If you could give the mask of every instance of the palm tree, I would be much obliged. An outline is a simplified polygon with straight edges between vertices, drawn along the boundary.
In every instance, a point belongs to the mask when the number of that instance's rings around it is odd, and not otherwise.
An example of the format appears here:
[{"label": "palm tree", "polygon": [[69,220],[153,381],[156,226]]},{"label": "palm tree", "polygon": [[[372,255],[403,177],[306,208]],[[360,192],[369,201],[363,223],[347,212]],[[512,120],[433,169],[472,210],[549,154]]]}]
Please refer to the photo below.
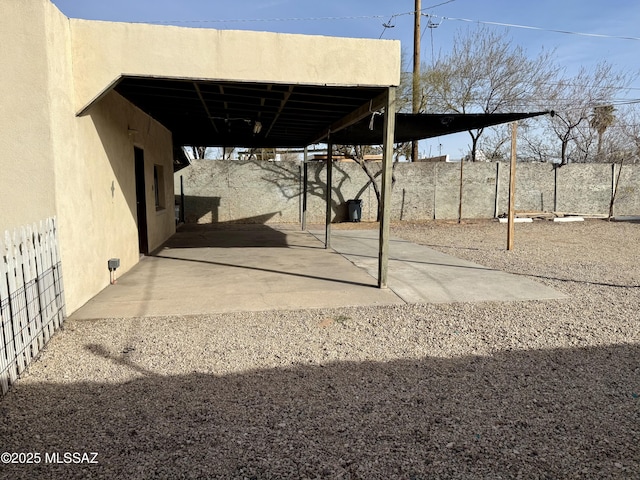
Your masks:
[{"label": "palm tree", "polygon": [[601,105],[593,108],[593,113],[590,122],[590,127],[597,131],[598,135],[597,155],[599,160],[602,150],[602,139],[606,130],[615,122],[615,117],[614,113],[615,109],[612,105]]}]

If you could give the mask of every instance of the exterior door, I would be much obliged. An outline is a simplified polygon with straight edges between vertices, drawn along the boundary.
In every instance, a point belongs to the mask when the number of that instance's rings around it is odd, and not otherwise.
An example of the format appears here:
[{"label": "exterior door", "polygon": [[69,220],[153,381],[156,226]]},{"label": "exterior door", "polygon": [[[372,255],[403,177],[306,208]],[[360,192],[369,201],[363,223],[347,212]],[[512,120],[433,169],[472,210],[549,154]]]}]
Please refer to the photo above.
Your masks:
[{"label": "exterior door", "polygon": [[137,221],[139,244],[139,250],[140,254],[145,255],[149,254],[148,245],[147,218],[146,197],[144,158],[144,151],[140,148],[134,146],[136,192],[137,212]]}]

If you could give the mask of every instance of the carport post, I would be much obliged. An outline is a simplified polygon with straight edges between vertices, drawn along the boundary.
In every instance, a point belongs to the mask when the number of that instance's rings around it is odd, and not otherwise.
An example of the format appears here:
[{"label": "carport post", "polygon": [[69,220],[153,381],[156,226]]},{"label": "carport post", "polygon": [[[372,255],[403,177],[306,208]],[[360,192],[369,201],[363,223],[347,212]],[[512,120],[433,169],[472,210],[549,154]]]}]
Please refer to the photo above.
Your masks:
[{"label": "carport post", "polygon": [[332,155],[333,145],[329,142],[327,146],[327,158],[326,181],[326,208],[325,231],[325,249],[331,249],[331,216],[332,210],[331,206],[332,192],[332,177],[333,159]]},{"label": "carport post", "polygon": [[385,109],[382,172],[381,198],[380,215],[379,250],[378,288],[387,288],[388,266],[389,250],[391,189],[393,154],[395,131],[396,105],[396,87],[389,87],[387,94]]},{"label": "carport post", "polygon": [[302,216],[301,220],[302,226],[302,230],[305,231],[306,229],[307,202],[308,186],[307,188],[308,178],[308,147],[304,147],[303,168],[303,186],[302,209]]}]

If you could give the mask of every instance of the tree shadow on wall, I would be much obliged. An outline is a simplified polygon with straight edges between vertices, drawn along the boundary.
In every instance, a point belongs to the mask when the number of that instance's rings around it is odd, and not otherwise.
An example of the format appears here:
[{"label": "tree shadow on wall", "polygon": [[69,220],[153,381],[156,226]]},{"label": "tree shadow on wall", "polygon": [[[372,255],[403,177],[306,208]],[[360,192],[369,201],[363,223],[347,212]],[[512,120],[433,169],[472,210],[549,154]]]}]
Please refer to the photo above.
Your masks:
[{"label": "tree shadow on wall", "polygon": [[[303,181],[303,164],[296,165],[296,168],[291,168],[292,164],[285,162],[275,162],[252,160],[251,162],[264,170],[265,174],[262,179],[276,186],[282,195],[289,200],[302,197]],[[349,221],[349,215],[347,203],[347,199],[344,194],[346,183],[353,181],[346,169],[342,167],[341,162],[334,162],[333,166],[332,185],[331,208],[332,215],[331,223]],[[308,169],[308,175],[307,188],[308,196],[320,199],[324,205],[327,187],[326,176],[326,162],[311,161],[307,163]],[[359,199],[367,191],[371,184],[369,179],[352,198]],[[381,170],[374,175],[377,179],[381,174]]]},{"label": "tree shadow on wall", "polygon": [[640,473],[639,389],[637,364],[640,353],[638,345],[549,350],[505,351],[489,356],[404,360],[300,364],[221,375],[212,366],[186,375],[157,375],[135,344],[114,352],[99,344],[86,344],[82,355],[91,354],[96,362],[104,362],[104,371],[121,368],[135,375],[135,379],[116,385],[107,379],[78,383],[18,383],[0,404],[0,434],[5,452],[98,452],[98,465],[3,465],[0,478],[81,478],[105,476],[112,478],[342,478],[346,479],[515,478],[637,478]]}]

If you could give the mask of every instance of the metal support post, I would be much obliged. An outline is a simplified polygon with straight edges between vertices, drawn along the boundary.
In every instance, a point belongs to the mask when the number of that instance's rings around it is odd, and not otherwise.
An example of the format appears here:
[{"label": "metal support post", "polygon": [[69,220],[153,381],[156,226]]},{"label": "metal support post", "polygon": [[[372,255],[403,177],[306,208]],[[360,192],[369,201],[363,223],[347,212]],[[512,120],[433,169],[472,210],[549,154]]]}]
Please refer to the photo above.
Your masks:
[{"label": "metal support post", "polygon": [[390,226],[392,170],[394,141],[395,133],[396,103],[396,88],[391,86],[388,90],[385,112],[383,150],[382,173],[381,198],[380,232],[379,235],[379,257],[378,284],[379,288],[387,288],[389,248]]},{"label": "metal support post", "polygon": [[332,206],[331,204],[332,200],[332,181],[333,159],[332,153],[333,147],[332,143],[328,143],[327,150],[327,158],[326,181],[326,207],[325,230],[325,249],[331,249],[331,228]]},{"label": "metal support post", "polygon": [[303,186],[302,209],[302,216],[301,220],[302,226],[302,230],[305,231],[307,227],[307,207],[308,185],[308,149],[306,146],[304,149],[303,174]]}]

